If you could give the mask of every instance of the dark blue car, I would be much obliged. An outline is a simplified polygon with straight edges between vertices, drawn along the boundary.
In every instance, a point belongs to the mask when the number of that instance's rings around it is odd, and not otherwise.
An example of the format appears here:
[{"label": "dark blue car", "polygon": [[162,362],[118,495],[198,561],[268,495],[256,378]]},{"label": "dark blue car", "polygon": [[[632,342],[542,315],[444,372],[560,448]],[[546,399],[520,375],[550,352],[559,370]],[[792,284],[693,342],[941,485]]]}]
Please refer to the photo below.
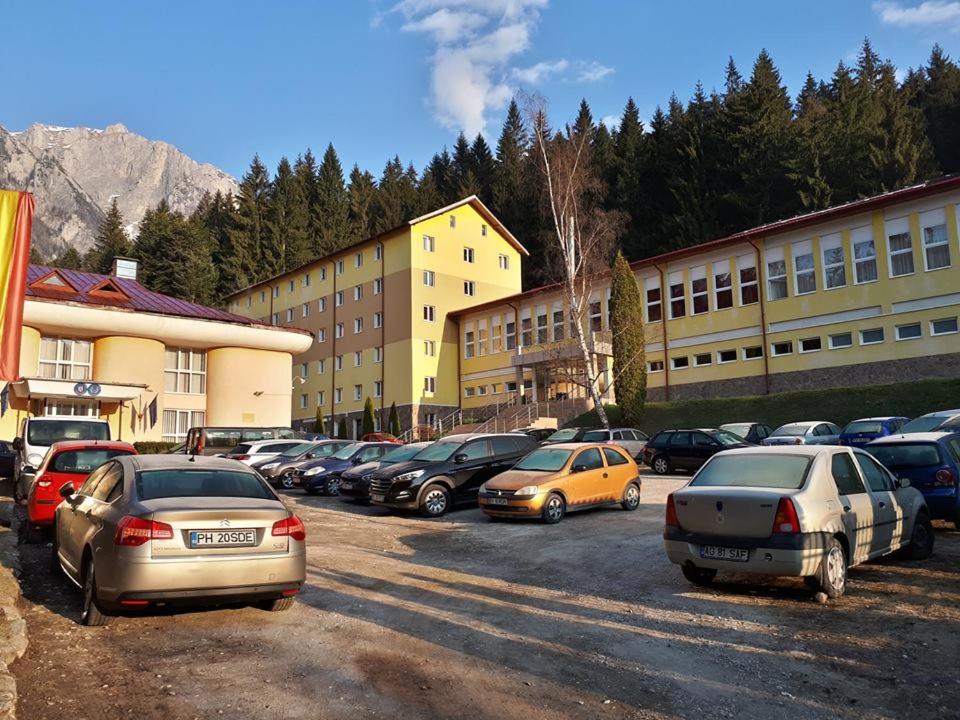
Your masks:
[{"label": "dark blue car", "polygon": [[314,495],[321,493],[328,495],[338,495],[342,473],[353,466],[375,461],[387,452],[398,447],[396,443],[384,442],[355,442],[326,457],[311,461],[300,466],[293,473],[294,486],[302,487],[307,494]]},{"label": "dark blue car", "polygon": [[950,520],[960,530],[960,435],[948,432],[922,432],[890,436],[876,440],[866,445],[864,449],[872,455],[899,478],[909,480],[911,486],[917,488],[924,496],[933,518]]},{"label": "dark blue car", "polygon": [[852,421],[845,426],[840,436],[840,445],[859,447],[873,440],[896,433],[910,419],[902,416],[885,416],[881,417],[864,418]]}]

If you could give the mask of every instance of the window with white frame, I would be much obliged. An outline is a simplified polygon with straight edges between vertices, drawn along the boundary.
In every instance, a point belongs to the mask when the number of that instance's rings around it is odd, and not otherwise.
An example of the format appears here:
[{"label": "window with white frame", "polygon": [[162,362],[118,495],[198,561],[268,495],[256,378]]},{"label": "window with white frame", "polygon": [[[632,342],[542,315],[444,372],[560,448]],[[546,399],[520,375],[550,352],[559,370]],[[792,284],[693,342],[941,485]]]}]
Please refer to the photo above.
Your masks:
[{"label": "window with white frame", "polygon": [[474,296],[476,292],[475,281],[464,281],[463,286],[464,290],[464,294],[470,296]]},{"label": "window with white frame", "polygon": [[752,304],[756,304],[759,300],[758,279],[755,255],[750,254],[737,257],[737,266],[739,278],[740,290],[740,305],[743,306]]},{"label": "window with white frame", "polygon": [[671,358],[671,368],[675,370],[685,369],[689,367],[689,357],[685,356]]},{"label": "window with white frame", "polygon": [[344,338],[344,323],[338,322],[335,326],[335,338]]},{"label": "window with white frame", "polygon": [[354,354],[354,367],[362,367],[362,351],[356,351],[352,354]]},{"label": "window with white frame", "polygon": [[559,301],[555,301],[552,306],[553,336],[553,340],[557,342],[564,340],[565,330],[565,314],[564,314],[562,302]]},{"label": "window with white frame", "polygon": [[691,314],[702,314],[709,311],[708,288],[705,266],[698,266],[690,269],[691,309]]},{"label": "window with white frame", "polygon": [[815,292],[817,288],[814,256],[812,248],[812,241],[805,240],[792,245],[795,294],[800,295],[809,294]]},{"label": "window with white frame", "polygon": [[317,392],[316,396],[317,406],[322,407],[325,403],[325,392],[321,390]]},{"label": "window with white frame", "polygon": [[958,332],[958,317],[951,317],[932,320],[930,323],[930,335],[935,336],[953,334]]},{"label": "window with white frame", "polygon": [[470,263],[474,263],[475,257],[474,249],[470,247],[463,247],[463,258],[464,262]]},{"label": "window with white frame", "polygon": [[450,214],[449,219],[449,227],[451,228],[455,228],[456,226],[456,216]]},{"label": "window with white frame", "polygon": [[686,307],[685,290],[682,271],[672,273],[668,276],[668,280],[670,299],[670,319],[676,319],[686,316]]},{"label": "window with white frame", "polygon": [[498,353],[503,350],[502,341],[502,336],[501,319],[499,315],[495,315],[491,321],[491,353]]},{"label": "window with white frame", "polygon": [[862,227],[851,230],[851,241],[853,249],[854,265],[854,280],[856,284],[861,284],[877,281],[878,275],[876,248],[871,227]]},{"label": "window with white frame", "polygon": [[732,277],[730,270],[730,260],[726,260],[713,263],[712,268],[714,279],[714,304],[716,310],[722,310],[732,307],[733,303]]},{"label": "window with white frame", "polygon": [[896,326],[896,339],[899,341],[920,339],[922,336],[922,330],[921,325],[918,321],[917,323],[911,323]]},{"label": "window with white frame", "polygon": [[649,373],[656,373],[664,371],[664,362],[661,360],[654,360],[647,363]]},{"label": "window with white frame", "polygon": [[301,363],[300,370],[300,377],[305,379],[308,375],[309,371],[309,363],[305,362]]},{"label": "window with white frame", "polygon": [[717,360],[718,364],[724,364],[734,362],[737,360],[737,351],[734,349],[729,349],[725,350],[721,350],[717,352]]},{"label": "window with white frame", "polygon": [[911,274],[915,271],[913,255],[912,235],[909,225],[909,218],[905,217],[886,221],[885,228],[887,237],[890,277],[897,277]]},{"label": "window with white frame", "polygon": [[376,295],[381,294],[383,290],[383,282],[382,278],[375,278],[373,282],[373,294]]},{"label": "window with white frame", "polygon": [[842,332],[829,335],[828,340],[828,346],[831,350],[851,347],[853,344],[852,332]]},{"label": "window with white frame", "polygon": [[310,273],[305,273],[302,279],[303,288],[304,287],[309,287],[311,284],[311,277]]},{"label": "window with white frame", "polygon": [[279,286],[274,286],[273,289],[273,297],[275,298],[279,298],[280,290]]},{"label": "window with white frame", "polygon": [[164,380],[166,392],[201,394],[205,393],[206,375],[206,351],[193,350],[180,348],[165,348]]},{"label": "window with white frame", "polygon": [[185,441],[190,427],[201,427],[205,425],[205,413],[201,411],[170,409],[165,409],[163,413],[162,426],[162,441],[167,442],[179,443]]},{"label": "window with white frame", "polygon": [[363,290],[362,285],[359,284],[354,287],[353,292],[354,300],[357,301],[361,300],[363,296]]},{"label": "window with white frame", "polygon": [[379,399],[382,395],[382,389],[383,385],[382,381],[374,381],[374,397]]},{"label": "window with white frame", "polygon": [[769,300],[773,301],[786,298],[788,293],[786,265],[783,247],[768,249],[766,253],[768,297]]},{"label": "window with white frame", "polygon": [[363,317],[359,317],[354,319],[354,334],[360,334],[363,330]]},{"label": "window with white frame", "polygon": [[354,391],[353,396],[355,401],[358,401],[362,399],[362,384],[354,384]]},{"label": "window with white frame", "polygon": [[292,322],[293,320],[293,309],[289,307],[286,311],[285,318],[286,316],[286,322]]},{"label": "window with white frame", "polygon": [[306,409],[308,406],[308,394],[300,394],[299,405],[300,409]]},{"label": "window with white frame", "polygon": [[533,345],[533,334],[531,312],[530,308],[524,308],[521,312],[521,343],[522,347],[527,347]]},{"label": "window with white frame", "polygon": [[321,267],[319,273],[320,271],[320,279],[321,281],[325,281],[327,277],[327,271],[326,267]]},{"label": "window with white frame", "polygon": [[880,327],[881,328],[875,328],[865,329],[860,331],[860,345],[869,345],[883,343],[885,340],[885,333],[884,328]]},{"label": "window with white frame", "polygon": [[509,257],[504,254],[499,254],[498,259],[498,265],[500,269],[505,270],[509,269]]},{"label": "window with white frame", "polygon": [[431,252],[431,253],[435,251],[435,238],[431,236],[425,235],[423,237],[423,249],[427,252]]},{"label": "window with white frame", "polygon": [[436,353],[435,348],[435,341],[431,340],[424,340],[424,355],[430,357],[434,357]]},{"label": "window with white frame", "polygon": [[487,354],[488,332],[487,334],[486,320],[479,320],[477,327],[477,356],[483,356]]},{"label": "window with white frame", "polygon": [[828,290],[843,287],[847,285],[846,276],[844,248],[840,232],[821,237],[820,244],[823,266],[824,287]]},{"label": "window with white frame", "polygon": [[426,376],[424,379],[424,393],[433,395],[436,391],[436,376]]},{"label": "window with white frame", "polygon": [[602,329],[602,308],[600,299],[598,293],[593,293],[588,304],[588,321],[589,327],[592,332],[600,332]]},{"label": "window with white frame", "polygon": [[423,305],[423,319],[428,322],[434,322],[436,318],[436,311],[435,306],[429,305]]},{"label": "window with white frame", "polygon": [[505,388],[506,392],[517,392],[517,385],[516,381],[507,381],[505,384]]},{"label": "window with white frame", "polygon": [[336,355],[334,359],[334,363],[335,371],[339,372],[343,370],[343,355]]},{"label": "window with white frame", "polygon": [[337,387],[334,391],[334,404],[341,404],[343,400],[343,391],[342,387]]},{"label": "window with white frame", "polygon": [[473,358],[475,354],[475,333],[472,325],[468,325],[465,330],[464,335],[464,358]]},{"label": "window with white frame", "polygon": [[505,322],[504,328],[505,348],[507,351],[511,351],[515,350],[517,346],[516,331],[516,322],[512,320]]},{"label": "window with white frame", "polygon": [[923,244],[925,270],[930,271],[951,267],[949,239],[946,222],[945,211],[943,207],[920,214],[920,221]]},{"label": "window with white frame", "polygon": [[379,262],[382,258],[383,254],[383,245],[378,243],[374,248],[374,260]]},{"label": "window with white frame", "polygon": [[662,320],[662,298],[659,277],[655,276],[646,278],[644,283],[646,298],[646,316],[647,322],[658,322]]},{"label": "window with white frame", "polygon": [[701,353],[694,356],[694,365],[697,367],[707,366],[712,364],[713,359],[711,353]]},{"label": "window with white frame", "polygon": [[536,340],[538,344],[544,344],[548,342],[548,318],[546,305],[538,305],[536,309]]},{"label": "window with white frame", "polygon": [[337,275],[342,275],[344,272],[344,260],[341,259],[336,261],[335,266],[335,271]]},{"label": "window with white frame", "polygon": [[481,224],[481,236],[486,237],[488,232],[488,228],[486,224]]},{"label": "window with white frame", "polygon": [[308,317],[310,312],[310,308],[309,303],[304,303],[302,306],[302,316],[304,317]]},{"label": "window with white frame", "polygon": [[71,380],[89,380],[91,376],[93,346],[90,341],[53,337],[42,337],[40,346],[39,363],[39,374],[41,378]]},{"label": "window with white frame", "polygon": [[382,346],[375,346],[373,349],[373,363],[381,363],[383,358],[383,350]]},{"label": "window with white frame", "polygon": [[326,341],[326,328],[320,328],[317,333],[317,339],[318,343],[322,343]]},{"label": "window with white frame", "polygon": [[325,359],[321,359],[317,361],[318,370],[318,374],[320,375],[325,374]]},{"label": "window with white frame", "polygon": [[265,302],[265,291],[261,290],[260,293],[260,301],[261,303]]},{"label": "window with white frame", "polygon": [[274,313],[273,312],[271,321],[273,325],[278,325],[280,321],[280,317],[279,313]]},{"label": "window with white frame", "polygon": [[325,297],[323,297],[318,300],[318,312],[326,312],[327,302]]},{"label": "window with white frame", "polygon": [[354,263],[356,269],[363,265],[363,254],[361,250],[355,254],[355,259]]},{"label": "window with white frame", "polygon": [[483,396],[487,395],[488,390],[488,386],[486,385],[481,385],[477,387],[478,395]]},{"label": "window with white frame", "polygon": [[800,353],[807,353],[818,352],[822,350],[822,339],[819,337],[812,337],[810,338],[802,338],[799,342]]},{"label": "window with white frame", "polygon": [[435,272],[430,270],[423,270],[423,286],[434,287],[435,285]]},{"label": "window with white frame", "polygon": [[335,293],[335,306],[339,307],[344,304],[344,293],[342,290]]},{"label": "window with white frame", "polygon": [[793,341],[780,341],[778,342],[772,343],[771,348],[772,352],[770,353],[775,357],[789,355],[793,353]]},{"label": "window with white frame", "polygon": [[743,357],[744,361],[751,360],[763,359],[763,346],[750,346],[742,349]]},{"label": "window with white frame", "polygon": [[467,387],[464,387],[464,397],[470,398],[474,396],[475,392],[475,388],[471,386]]},{"label": "window with white frame", "polygon": [[383,323],[383,317],[382,312],[374,312],[373,319],[373,328],[381,328]]}]

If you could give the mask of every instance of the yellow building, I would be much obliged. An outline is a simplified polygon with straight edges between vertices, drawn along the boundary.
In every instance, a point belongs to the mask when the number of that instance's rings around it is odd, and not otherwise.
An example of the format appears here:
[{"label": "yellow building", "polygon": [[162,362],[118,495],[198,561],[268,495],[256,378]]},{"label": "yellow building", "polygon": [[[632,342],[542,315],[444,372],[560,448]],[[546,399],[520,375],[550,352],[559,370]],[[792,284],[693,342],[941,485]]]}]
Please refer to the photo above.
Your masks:
[{"label": "yellow building", "polygon": [[451,313],[473,305],[517,293],[521,288],[521,259],[528,252],[476,197],[469,197],[287,272],[244,289],[227,298],[230,311],[273,325],[306,329],[314,335],[311,347],[296,357],[293,372],[293,425],[312,429],[319,413],[328,429],[330,417],[347,419],[349,435],[359,436],[363,409],[367,396],[374,401],[377,429],[385,425],[391,403],[396,403],[403,427],[435,424],[459,409],[459,353],[457,325]]},{"label": "yellow building", "polygon": [[[108,419],[114,439],[130,440],[184,441],[188,428],[195,425],[262,426],[290,426],[292,356],[309,348],[312,339],[304,332],[266,326],[244,317],[151,292],[136,281],[136,262],[118,258],[113,276],[35,266],[29,266],[24,311],[19,380],[8,387],[9,406],[0,419],[0,438],[17,437],[23,419],[29,415],[81,415]],[[156,421],[151,423],[150,405],[156,399]]]}]

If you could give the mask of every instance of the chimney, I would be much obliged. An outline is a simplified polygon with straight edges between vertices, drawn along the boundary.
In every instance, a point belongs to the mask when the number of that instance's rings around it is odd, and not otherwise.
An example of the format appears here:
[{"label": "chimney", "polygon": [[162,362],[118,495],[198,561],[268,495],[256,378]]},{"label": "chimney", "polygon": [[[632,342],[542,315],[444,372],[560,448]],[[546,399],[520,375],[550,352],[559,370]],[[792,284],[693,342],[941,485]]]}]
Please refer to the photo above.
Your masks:
[{"label": "chimney", "polygon": [[133,258],[118,256],[113,259],[112,273],[114,277],[137,280],[138,260]]}]

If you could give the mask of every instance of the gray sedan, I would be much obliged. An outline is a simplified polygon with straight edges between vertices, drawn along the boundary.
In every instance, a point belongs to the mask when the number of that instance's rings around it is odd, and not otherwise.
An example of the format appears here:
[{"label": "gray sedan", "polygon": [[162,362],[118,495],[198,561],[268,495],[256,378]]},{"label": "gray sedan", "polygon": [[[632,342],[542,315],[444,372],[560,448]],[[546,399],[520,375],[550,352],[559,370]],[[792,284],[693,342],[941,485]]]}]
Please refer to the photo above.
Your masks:
[{"label": "gray sedan", "polygon": [[302,522],[285,507],[273,490],[256,472],[235,461],[211,457],[145,456],[132,455],[115,458],[93,471],[76,493],[70,483],[59,490],[65,500],[56,509],[52,565],[83,589],[81,620],[85,625],[104,625],[114,613],[176,603],[213,604],[251,602],[271,611],[289,608],[305,579],[305,532]]},{"label": "gray sedan", "polygon": [[838,445],[842,429],[833,423],[825,421],[804,421],[785,424],[776,429],[766,438],[762,441],[763,445],[773,446],[782,445]]},{"label": "gray sedan", "polygon": [[257,471],[275,487],[289,489],[294,488],[293,471],[309,461],[326,457],[336,452],[352,442],[348,440],[323,440],[321,441],[308,441],[292,446],[278,455],[256,462],[251,466]]}]

